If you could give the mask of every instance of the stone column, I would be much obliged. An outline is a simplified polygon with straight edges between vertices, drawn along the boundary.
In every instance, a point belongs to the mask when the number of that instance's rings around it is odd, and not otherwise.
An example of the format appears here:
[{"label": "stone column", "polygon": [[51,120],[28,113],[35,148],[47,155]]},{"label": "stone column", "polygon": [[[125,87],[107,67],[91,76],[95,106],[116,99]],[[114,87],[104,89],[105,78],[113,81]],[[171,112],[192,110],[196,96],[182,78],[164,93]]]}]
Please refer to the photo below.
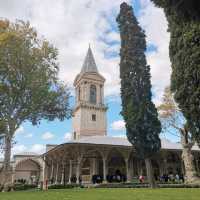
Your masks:
[{"label": "stone column", "polygon": [[77,177],[76,183],[79,184],[80,183],[79,179],[80,177],[80,170],[81,162],[81,158],[79,157],[77,158],[77,162],[76,175],[76,179]]},{"label": "stone column", "polygon": [[159,164],[158,162],[159,171],[159,175],[162,176],[164,173],[164,169],[163,171],[164,166],[162,161],[161,159]]},{"label": "stone column", "polygon": [[63,160],[62,165],[62,169],[61,180],[61,184],[64,184],[64,175],[65,165]]},{"label": "stone column", "polygon": [[90,84],[87,84],[86,91],[86,101],[89,102],[90,100]]},{"label": "stone column", "polygon": [[102,84],[101,91],[101,99],[103,105],[104,103],[104,86]]},{"label": "stone column", "polygon": [[167,171],[167,158],[164,158],[163,161],[164,162],[163,165],[163,170],[164,174],[165,174],[169,173]]},{"label": "stone column", "polygon": [[107,159],[105,156],[103,159],[103,182],[106,183],[107,181],[107,179],[106,178],[108,169],[107,168]]},{"label": "stone column", "polygon": [[133,160],[134,159],[130,158],[130,163],[129,161],[130,165],[130,181],[132,181],[134,173],[133,164]]},{"label": "stone column", "polygon": [[166,172],[166,168],[165,170],[166,166],[166,161],[164,161],[163,157],[159,157],[161,158],[157,159],[157,163],[159,168],[159,176],[161,176],[165,174]]},{"label": "stone column", "polygon": [[96,163],[96,158],[93,158],[92,161],[92,175],[95,175],[96,173],[97,164]]},{"label": "stone column", "polygon": [[129,165],[129,160],[127,157],[125,160],[126,170],[126,172],[127,182],[131,182],[130,170]]},{"label": "stone column", "polygon": [[15,178],[15,168],[13,168],[12,173],[12,184],[14,184]]},{"label": "stone column", "polygon": [[69,178],[68,183],[71,184],[72,170],[72,160],[69,160]]},{"label": "stone column", "polygon": [[199,172],[199,161],[197,157],[195,160],[196,170],[198,174]]},{"label": "stone column", "polygon": [[90,167],[91,165],[90,170],[90,180],[92,184],[94,182],[92,180],[94,175],[97,174],[97,167],[96,158],[92,158],[90,161]]},{"label": "stone column", "polygon": [[43,185],[42,186],[43,188],[41,189],[46,190],[48,189],[48,168],[46,164],[46,157],[44,157],[43,164],[43,168],[42,181]]},{"label": "stone column", "polygon": [[52,159],[51,166],[51,172],[50,179],[52,185],[52,183],[54,172],[54,164]]},{"label": "stone column", "polygon": [[55,184],[58,184],[58,176],[59,164],[57,160],[56,174],[55,180]]}]

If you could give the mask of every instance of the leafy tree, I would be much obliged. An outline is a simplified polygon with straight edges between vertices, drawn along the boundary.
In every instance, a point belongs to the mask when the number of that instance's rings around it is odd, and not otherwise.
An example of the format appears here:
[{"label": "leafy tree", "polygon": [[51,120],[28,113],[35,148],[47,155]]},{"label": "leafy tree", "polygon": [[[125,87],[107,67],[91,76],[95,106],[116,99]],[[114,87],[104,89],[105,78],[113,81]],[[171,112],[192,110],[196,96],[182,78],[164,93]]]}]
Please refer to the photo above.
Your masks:
[{"label": "leafy tree", "polygon": [[122,114],[125,121],[128,139],[133,145],[136,150],[138,156],[144,159],[146,166],[148,179],[151,187],[155,187],[154,173],[153,172],[151,161],[152,156],[159,151],[161,147],[161,143],[159,138],[159,134],[161,131],[161,126],[155,106],[151,100],[152,96],[151,90],[150,75],[150,66],[147,65],[145,55],[146,45],[145,36],[144,32],[139,25],[135,16],[134,16],[132,7],[125,3],[122,3],[120,7],[120,13],[117,18],[117,20],[119,27],[121,39],[121,45],[120,54],[121,58],[120,63],[121,92],[122,104]]},{"label": "leafy tree", "polygon": [[4,160],[3,171],[4,177],[2,181],[5,186],[10,184],[10,175],[12,170],[10,165],[11,149],[11,142],[16,130],[18,129],[23,122],[30,121],[33,125],[37,125],[43,119],[51,121],[55,119],[63,120],[67,117],[70,117],[71,113],[68,100],[69,98],[69,92],[65,85],[58,80],[58,73],[59,67],[57,59],[58,53],[57,49],[46,40],[38,38],[37,33],[29,24],[22,21],[17,21],[13,24],[7,20],[1,20],[0,23],[0,121],[4,122],[5,138]]},{"label": "leafy tree", "polygon": [[174,100],[173,94],[171,92],[169,87],[166,87],[164,92],[162,104],[158,107],[159,112],[159,116],[163,127],[163,131],[174,135],[175,134],[181,138],[181,142],[183,149],[182,153],[182,157],[184,164],[185,168],[185,172],[186,178],[185,176],[186,183],[192,183],[199,182],[199,179],[194,165],[192,151],[191,151],[193,146],[195,142],[191,134],[188,130],[187,128],[186,121],[181,111],[178,107],[178,106]]},{"label": "leafy tree", "polygon": [[200,15],[200,1],[194,0],[152,0],[159,7],[163,8],[168,21],[169,30],[170,34],[170,47],[169,45],[170,58],[172,66],[171,85],[171,89],[174,94],[174,97],[187,121],[187,126],[193,137],[198,143],[200,146],[200,79]]}]

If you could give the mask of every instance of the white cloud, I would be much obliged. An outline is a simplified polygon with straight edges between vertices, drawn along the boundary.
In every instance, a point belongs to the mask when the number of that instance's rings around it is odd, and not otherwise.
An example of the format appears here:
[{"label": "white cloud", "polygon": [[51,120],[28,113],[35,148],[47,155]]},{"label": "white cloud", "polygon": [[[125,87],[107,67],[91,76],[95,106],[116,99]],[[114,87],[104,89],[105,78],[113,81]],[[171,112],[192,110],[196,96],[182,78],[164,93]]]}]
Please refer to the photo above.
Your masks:
[{"label": "white cloud", "polygon": [[47,132],[42,135],[42,139],[47,140],[48,140],[52,139],[56,136],[50,132]]},{"label": "white cloud", "polygon": [[32,138],[33,136],[33,134],[31,133],[26,133],[24,128],[25,127],[21,126],[16,130],[15,135],[15,136],[22,135],[23,133],[23,137],[26,138]]},{"label": "white cloud", "polygon": [[114,134],[113,137],[126,138],[127,138],[125,134]]},{"label": "white cloud", "polygon": [[[117,26],[115,19],[119,11],[119,5],[124,0],[100,0],[96,1],[82,0],[67,0],[69,1],[62,0],[52,1],[49,4],[49,0],[35,0],[31,1],[27,0],[23,0],[23,5],[19,5],[15,0],[0,1],[0,12],[2,17],[6,17],[12,20],[16,18],[27,20],[37,29],[40,35],[43,35],[59,49],[60,72],[59,77],[71,86],[76,75],[80,72],[83,61],[89,44],[90,42],[99,70],[106,79],[105,91],[105,95],[119,95],[120,91],[119,72],[119,56],[109,57],[108,55],[113,53],[118,54],[119,48],[119,34],[113,27],[113,25]],[[138,0],[140,3],[142,8],[139,15],[139,21],[146,32],[148,43],[157,47],[157,51],[146,54],[148,62],[151,66],[152,81],[153,89],[156,95],[154,99],[155,103],[159,102],[162,94],[163,88],[169,84],[170,64],[168,55],[169,33],[167,33],[167,23],[162,9],[157,8],[152,4],[150,0]],[[133,2],[129,0],[126,2]]]},{"label": "white cloud", "polygon": [[33,134],[31,133],[29,133],[23,136],[26,138],[32,138],[33,136]]},{"label": "white cloud", "polygon": [[32,145],[32,147],[30,148],[30,152],[35,152],[33,153],[41,154],[45,152],[45,145],[41,144],[36,144]]},{"label": "white cloud", "polygon": [[[11,154],[12,156],[18,154],[25,153],[23,152],[27,151],[27,147],[25,145],[21,144],[14,144],[11,150]],[[4,157],[4,152],[0,151],[0,158],[3,159]]]},{"label": "white cloud", "polygon": [[170,36],[168,32],[167,33],[168,24],[166,18],[162,9],[158,8],[156,8],[150,0],[140,0],[140,1],[142,8],[140,11],[139,21],[146,33],[147,38],[147,44],[152,45],[156,47],[156,51],[152,51],[147,53],[147,61],[151,68],[152,81],[153,91],[155,94],[154,99],[153,99],[156,104],[160,103],[164,88],[170,84],[170,74],[171,72],[169,54],[169,44]]},{"label": "white cloud", "polygon": [[[23,154],[25,152],[30,152],[34,153],[41,154],[45,152],[45,145],[41,144],[34,144],[30,147],[29,148],[23,144],[15,144],[13,147],[11,153],[12,151],[12,156],[17,154],[21,154],[21,153]],[[1,158],[3,158],[3,154],[1,152],[0,157]]]},{"label": "white cloud", "polygon": [[64,134],[64,140],[68,141],[72,139],[72,134],[69,132],[68,132]]},{"label": "white cloud", "polygon": [[15,134],[23,134],[24,132],[25,131],[23,126],[21,126],[16,130]]},{"label": "white cloud", "polygon": [[19,154],[24,152],[28,149],[27,148],[25,145],[21,144],[17,145],[19,144],[15,145],[14,146],[12,149],[12,155]]},{"label": "white cloud", "polygon": [[41,34],[56,46],[59,50],[60,74],[59,73],[60,78],[66,82],[71,86],[76,75],[80,72],[83,61],[88,47],[88,43],[90,43],[93,50],[98,67],[100,72],[105,76],[106,80],[105,94],[107,95],[119,93],[119,69],[118,65],[119,61],[119,57],[106,58],[105,54],[108,51],[114,52],[119,51],[119,46],[116,45],[112,47],[106,43],[116,42],[119,41],[119,34],[112,27],[114,22],[116,26],[115,18],[118,13],[120,4],[124,0],[109,0],[111,1],[103,0],[94,1],[84,0],[76,0],[78,1],[70,0],[67,1],[63,0],[51,1],[51,3],[47,0],[42,1],[38,0],[31,1],[25,0],[22,5],[17,4],[15,0],[0,1],[0,12],[2,17],[6,17],[12,20],[16,18],[27,20],[37,29],[40,35]]},{"label": "white cloud", "polygon": [[120,131],[125,130],[125,122],[123,120],[120,120],[112,122],[111,127],[113,130]]}]

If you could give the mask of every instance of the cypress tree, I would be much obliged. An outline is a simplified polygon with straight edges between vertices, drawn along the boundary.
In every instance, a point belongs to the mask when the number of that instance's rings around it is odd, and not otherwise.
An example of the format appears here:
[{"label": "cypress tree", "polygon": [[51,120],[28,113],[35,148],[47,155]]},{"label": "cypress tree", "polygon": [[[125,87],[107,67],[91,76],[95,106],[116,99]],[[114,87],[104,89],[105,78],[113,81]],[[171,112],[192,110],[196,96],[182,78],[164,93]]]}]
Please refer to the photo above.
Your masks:
[{"label": "cypress tree", "polygon": [[117,18],[117,20],[120,32],[121,41],[120,58],[121,56],[120,65],[121,91],[122,105],[122,115],[125,121],[126,127],[127,137],[131,144],[132,143],[139,157],[144,159],[145,161],[149,183],[151,187],[155,187],[155,184],[151,162],[152,156],[159,151],[161,147],[161,143],[159,138],[159,134],[161,131],[161,125],[158,119],[158,115],[157,110],[151,99],[152,98],[150,77],[151,79],[150,70],[150,66],[146,62],[145,53],[146,47],[145,34],[139,25],[135,16],[134,16],[132,7],[125,3],[122,3],[120,7],[120,12]]},{"label": "cypress tree", "polygon": [[172,67],[171,84],[171,89],[174,94],[174,97],[187,121],[187,127],[192,134],[192,136],[198,143],[200,146],[200,1],[194,0],[183,0],[179,1],[175,0],[152,0],[156,5],[163,8],[168,21],[169,30],[170,34],[170,43],[169,50],[171,63]]}]

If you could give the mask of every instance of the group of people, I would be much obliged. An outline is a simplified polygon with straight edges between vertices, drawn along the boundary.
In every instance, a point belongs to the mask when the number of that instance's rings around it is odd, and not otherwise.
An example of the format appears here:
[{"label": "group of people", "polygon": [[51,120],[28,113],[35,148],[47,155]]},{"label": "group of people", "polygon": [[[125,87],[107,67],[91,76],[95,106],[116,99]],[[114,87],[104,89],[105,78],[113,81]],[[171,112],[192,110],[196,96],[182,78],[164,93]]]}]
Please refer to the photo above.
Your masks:
[{"label": "group of people", "polygon": [[[119,171],[121,170],[116,170],[114,174],[108,174],[106,177],[107,182],[110,183],[118,182],[118,183],[122,182],[126,182],[126,176]],[[94,184],[98,183],[102,183],[103,181],[103,177],[100,175],[93,175],[92,178],[92,183]]]},{"label": "group of people", "polygon": [[[170,173],[168,174],[164,174],[160,176],[154,175],[155,176],[155,180],[162,183],[182,183],[184,182],[184,178],[183,174],[176,174]],[[123,174],[118,170],[115,170],[117,171],[113,174],[108,174],[106,177],[106,181],[109,183],[115,183],[126,182],[127,179],[125,175]],[[92,183],[95,184],[99,184],[103,182],[103,176],[101,175],[96,174],[92,176]],[[139,174],[138,179],[140,183],[144,183],[145,181],[145,176]],[[71,183],[76,183],[77,181],[77,177],[74,175],[73,175],[70,180],[71,180]],[[82,181],[80,176],[79,179],[79,183],[83,182]],[[53,184],[54,181],[53,180],[49,180],[51,181],[49,182]]]},{"label": "group of people", "polygon": [[92,178],[92,183],[95,184],[99,184],[103,182],[103,177],[100,175],[93,175]]},{"label": "group of people", "polygon": [[[159,176],[155,175],[155,180],[160,182],[163,183],[184,183],[184,175],[182,174],[177,174],[179,173],[173,174],[174,173],[170,173],[168,174],[164,174],[161,176]],[[141,174],[138,178],[140,183],[144,183],[145,179],[146,178],[142,175]]]},{"label": "group of people", "polygon": [[118,183],[121,182],[126,182],[126,176],[121,174],[119,175],[118,173],[117,175],[115,174],[113,175],[107,175],[107,180],[109,183],[118,182]]},{"label": "group of people", "polygon": [[173,174],[174,173],[170,173],[168,174],[163,174],[163,175],[159,177],[159,181],[165,183],[169,182],[176,183],[182,182],[183,184],[184,180],[184,175],[182,174],[177,174],[179,173]]}]

